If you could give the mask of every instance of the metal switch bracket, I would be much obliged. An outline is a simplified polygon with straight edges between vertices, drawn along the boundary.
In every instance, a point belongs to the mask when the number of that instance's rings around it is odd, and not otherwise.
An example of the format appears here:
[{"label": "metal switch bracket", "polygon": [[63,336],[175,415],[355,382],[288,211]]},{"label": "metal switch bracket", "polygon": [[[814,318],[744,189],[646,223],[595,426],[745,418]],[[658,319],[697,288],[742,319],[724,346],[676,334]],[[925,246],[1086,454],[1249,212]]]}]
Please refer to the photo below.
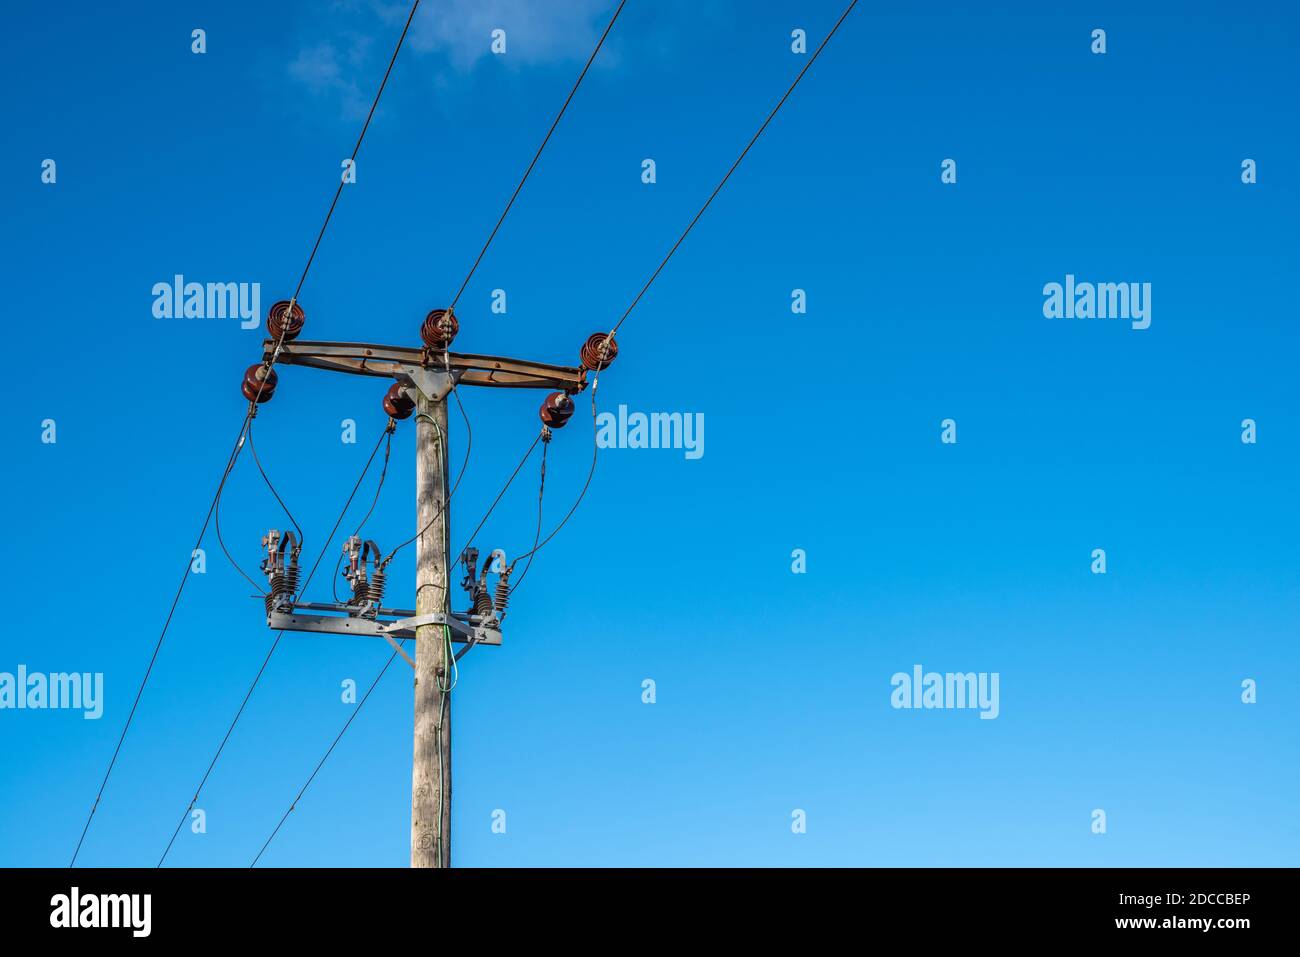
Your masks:
[{"label": "metal switch bracket", "polygon": [[[415,637],[417,628],[424,625],[446,625],[450,631],[452,642],[501,646],[502,635],[499,629],[475,620],[477,616],[437,613],[410,615],[392,620],[384,620],[343,615],[319,615],[303,614],[296,610],[287,612],[275,610],[268,615],[267,622],[269,627],[276,630],[329,634],[344,634],[383,638],[414,667],[414,662],[398,642]],[[331,607],[311,604],[304,607],[321,608]]]}]

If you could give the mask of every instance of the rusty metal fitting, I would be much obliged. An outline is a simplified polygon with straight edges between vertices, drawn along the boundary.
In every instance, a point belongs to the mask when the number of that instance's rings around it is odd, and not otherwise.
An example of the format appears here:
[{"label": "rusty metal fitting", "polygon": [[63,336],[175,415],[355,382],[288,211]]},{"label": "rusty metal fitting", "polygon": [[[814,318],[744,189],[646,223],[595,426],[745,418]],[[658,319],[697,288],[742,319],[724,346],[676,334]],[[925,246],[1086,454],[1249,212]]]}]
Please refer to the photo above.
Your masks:
[{"label": "rusty metal fitting", "polygon": [[443,351],[447,349],[458,332],[459,328],[458,320],[450,309],[434,309],[428,313],[421,327],[421,338],[426,348],[435,351]]},{"label": "rusty metal fitting", "polygon": [[270,400],[273,396],[279,378],[273,368],[263,363],[259,363],[248,367],[244,375],[241,387],[241,391],[245,398],[251,402],[263,403]]},{"label": "rusty metal fitting", "polygon": [[539,415],[544,427],[555,428],[562,428],[573,415],[575,408],[573,401],[567,394],[561,391],[556,391],[547,395],[539,410]]},{"label": "rusty metal fitting", "polygon": [[290,310],[291,300],[281,300],[273,304],[268,312],[267,321],[268,333],[278,342],[282,341],[287,342],[296,339],[305,324],[305,314],[298,302],[293,302]]},{"label": "rusty metal fitting", "polygon": [[580,350],[580,361],[582,366],[588,370],[595,372],[611,365],[618,353],[617,342],[610,336],[603,333],[595,333],[588,338]]},{"label": "rusty metal fitting", "polygon": [[388,390],[383,399],[383,409],[394,419],[407,419],[415,409],[415,402],[404,392],[400,383],[394,383]]}]

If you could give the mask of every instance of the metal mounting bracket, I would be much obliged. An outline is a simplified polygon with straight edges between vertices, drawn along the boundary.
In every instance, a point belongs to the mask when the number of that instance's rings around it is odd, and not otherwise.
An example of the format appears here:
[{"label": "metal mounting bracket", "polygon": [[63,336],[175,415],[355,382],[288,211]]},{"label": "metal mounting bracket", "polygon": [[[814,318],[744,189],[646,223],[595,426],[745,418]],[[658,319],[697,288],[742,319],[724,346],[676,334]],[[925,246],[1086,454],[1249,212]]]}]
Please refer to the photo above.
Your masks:
[{"label": "metal mounting bracket", "polygon": [[[267,619],[268,627],[277,630],[330,634],[346,634],[382,638],[392,645],[414,669],[414,662],[401,646],[399,641],[415,637],[417,628],[423,625],[445,625],[450,629],[452,641],[465,644],[502,645],[502,635],[494,620],[489,619],[490,624],[484,623],[475,616],[440,613],[410,615],[392,620],[358,617],[350,615],[312,615],[300,613],[297,609],[303,607],[334,610],[335,606],[305,603],[297,606],[291,611],[272,611]],[[347,606],[336,606],[344,611]],[[381,609],[390,613],[394,610]]]},{"label": "metal mounting bracket", "polygon": [[[461,377],[461,373],[455,372],[450,376],[444,370],[430,369],[418,367],[407,367],[399,381],[409,383],[406,390],[408,394],[414,389],[430,401],[437,402],[444,399]],[[409,395],[414,401],[419,396]]]}]

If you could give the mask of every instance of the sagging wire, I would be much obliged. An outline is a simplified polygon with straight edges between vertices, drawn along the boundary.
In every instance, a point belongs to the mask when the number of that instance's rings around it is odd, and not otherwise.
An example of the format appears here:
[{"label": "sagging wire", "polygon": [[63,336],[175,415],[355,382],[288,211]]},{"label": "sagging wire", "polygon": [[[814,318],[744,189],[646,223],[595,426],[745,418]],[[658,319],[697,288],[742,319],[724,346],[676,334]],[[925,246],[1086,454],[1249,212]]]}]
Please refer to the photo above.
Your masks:
[{"label": "sagging wire", "polygon": [[[515,558],[506,569],[506,577],[510,575],[518,562],[527,559],[523,572],[506,593],[508,599],[522,582],[533,561],[533,556],[558,533],[580,505],[593,479],[599,447],[597,439],[598,433],[596,396],[600,372],[606,363],[602,360],[596,364],[591,390],[593,433],[593,453],[591,466],[581,491],[573,505],[563,519],[544,541],[539,542],[542,520],[542,509],[545,480],[546,457],[550,432],[545,427],[529,448],[519,465],[484,516],[457,558],[452,564],[453,569],[463,558],[465,552],[473,543],[474,539],[540,440],[544,443],[541,463],[538,500],[538,525],[533,547],[527,552]],[[457,662],[476,646],[477,641],[471,641],[456,656]]]},{"label": "sagging wire", "polygon": [[[213,517],[214,528],[221,550],[234,569],[260,594],[265,595],[267,590],[259,583],[247,574],[234,558],[225,544],[221,529],[220,512],[221,495],[218,494]],[[245,437],[241,432],[240,441],[241,448]]]},{"label": "sagging wire", "polygon": [[507,481],[481,519],[474,531],[451,563],[451,570],[455,569],[463,560],[465,552],[473,543],[478,533],[482,528],[513,482],[542,438],[542,433],[539,433],[530,445]]},{"label": "sagging wire", "polygon": [[[546,473],[546,461],[549,442],[545,442],[543,448],[540,470],[538,498],[538,518],[533,547],[527,554],[527,562],[519,576],[510,587],[508,595],[513,596],[514,592],[522,583],[530,568],[539,543],[543,520],[543,501]],[[514,563],[510,566],[512,572]]]},{"label": "sagging wire", "polygon": [[[269,846],[299,802],[359,712],[374,689],[397,657],[399,652],[394,651],[360,699],[354,709],[277,824],[251,863],[250,868],[255,867]],[[472,444],[472,433],[469,418],[453,386],[450,394],[455,397],[467,430],[466,454],[457,478],[448,492],[445,485],[446,465],[445,453],[446,443],[440,443],[443,449],[444,461],[444,500],[438,514],[447,506],[458,488],[467,468]],[[454,563],[448,570],[448,588],[444,590],[444,608],[450,612],[450,576]],[[398,546],[402,548],[417,540],[428,529],[437,516],[433,519],[411,539]],[[444,625],[444,636],[445,648],[450,648],[450,632]],[[441,734],[441,727],[446,707],[440,707],[440,713],[438,734]],[[443,693],[443,706],[448,692],[456,685],[454,680]],[[455,656],[448,653],[447,658],[455,668]],[[443,827],[440,803],[440,821],[439,825],[440,841]],[[443,688],[444,683],[440,678],[438,687]],[[404,644],[408,639],[398,639]],[[389,554],[389,560],[397,550]],[[439,427],[438,431],[441,439],[442,432]],[[440,767],[440,776],[444,773]],[[440,759],[442,750],[439,746]],[[434,421],[435,428],[438,422]]]},{"label": "sagging wire", "polygon": [[[353,533],[353,537],[358,537],[361,531],[373,513],[378,501],[385,482],[391,451],[392,436],[395,431],[395,424],[391,418],[384,434],[388,439],[385,449],[385,455],[375,493],[370,507]],[[336,603],[343,603],[337,592],[337,586],[342,561],[345,553],[341,552],[336,564],[331,585],[331,591]],[[376,453],[372,452],[371,460]]]},{"label": "sagging wire", "polygon": [[526,558],[530,558],[554,538],[569,520],[580,505],[591,484],[597,464],[599,445],[598,441],[597,408],[596,397],[601,369],[607,363],[601,362],[596,369],[590,391],[593,429],[593,442],[592,459],[588,474],[580,492],[572,507],[556,527],[545,538],[526,553],[515,558],[510,567]]},{"label": "sagging wire", "polygon": [[[293,323],[295,306],[343,189],[344,182],[341,177],[335,194],[292,297],[285,305],[284,317],[275,346],[261,376],[255,377],[258,383],[254,394],[245,396],[251,400],[240,426],[238,443],[229,455],[227,463],[193,549],[187,559],[186,567],[124,726],[68,866],[75,864],[138,706],[190,574],[193,552],[199,549],[243,440],[244,433],[269,381],[274,391],[273,367]],[[421,1],[414,1],[351,155],[354,163]]]},{"label": "sagging wire", "polygon": [[[538,500],[538,521],[532,550],[527,555],[527,562],[518,579],[509,588],[506,594],[507,598],[511,597],[522,582],[532,564],[533,556],[536,552],[541,533],[543,514],[543,500],[545,483],[547,451],[549,447],[550,433],[549,428],[544,428],[539,437],[543,443],[543,450],[541,458]],[[476,636],[470,640],[462,650],[454,656],[457,662],[471,651],[478,643]],[[511,563],[505,573],[507,579],[513,571],[518,559]],[[462,550],[462,555],[472,544],[473,538]]]},{"label": "sagging wire", "polygon": [[[740,156],[727,172],[721,181],[706,201],[704,205],[691,221],[685,230],[676,242],[634,299],[625,312],[614,326],[606,340],[606,344],[612,344],[612,337],[619,329],[623,323],[631,313],[640,300],[656,279],[676,250],[682,243],[687,235],[698,221],[747,153],[770,123],[772,119],[793,91],[809,68],[817,58],[848,15],[856,5],[857,0],[851,0],[831,30],[814,52],[789,88],[760,127],[758,131],[750,141],[740,155]],[[547,540],[536,544],[534,546],[526,556],[530,558],[554,536],[563,526],[576,509],[584,497],[594,475],[597,456],[598,444],[596,440],[598,435],[598,431],[595,426],[595,383],[593,381],[592,395],[593,415],[593,455],[592,464],[586,481],[580,494],[574,506],[551,534],[547,536]],[[397,656],[397,652],[394,652],[362,699],[330,747],[325,756],[318,765],[316,769],[308,780],[308,785],[314,778],[316,773],[324,763],[343,733],[351,723],[362,705],[380,679]],[[253,863],[255,865],[257,861],[265,850],[270,841],[280,829],[280,825],[277,825],[276,831],[272,834]],[[306,784],[299,793],[295,801],[295,805],[291,805],[290,810],[291,812],[296,805],[296,801],[301,798],[306,789]],[[464,553],[463,549],[455,561],[459,563]],[[285,815],[281,820],[281,825],[287,818],[289,811]],[[525,456],[524,462],[531,453],[532,446],[529,451]],[[522,460],[520,466],[516,468],[516,474],[523,464]],[[490,508],[487,514],[490,515],[492,509]],[[480,522],[479,528],[481,529],[483,522]],[[485,515],[483,521],[486,521],[487,515]],[[620,11],[623,4],[620,3]],[[460,294],[458,291],[457,297],[458,299]],[[507,487],[511,484],[507,481]],[[499,495],[497,501],[501,500]],[[464,287],[462,283],[462,292]],[[599,374],[597,370],[597,379]],[[471,544],[473,539],[471,535]],[[491,238],[488,239],[490,244]],[[479,254],[481,259],[482,253]],[[473,269],[470,270],[472,275]],[[513,474],[511,480],[513,482]],[[468,282],[468,276],[466,282]],[[495,507],[495,501],[493,507]]]},{"label": "sagging wire", "polygon": [[[178,824],[156,867],[161,867],[173,846],[185,821],[198,800],[203,788],[212,772],[277,648],[285,631],[279,630],[226,732]],[[386,436],[390,439],[396,423],[390,418],[357,480],[323,546],[307,576],[301,590],[306,590],[339,528],[377,453],[380,445]]]},{"label": "sagging wire", "polygon": [[256,451],[253,439],[253,423],[255,419],[255,412],[248,420],[245,430],[248,444],[259,472],[278,503],[298,532],[298,547],[302,548],[305,543],[305,538],[302,528],[289,510],[270,479],[262,465]]},{"label": "sagging wire", "polygon": [[661,273],[668,263],[790,96],[804,76],[856,5],[857,0],[850,0],[838,19],[797,75],[703,204],[682,232],[609,332],[600,342],[600,337],[592,337],[584,348],[585,354],[597,341],[599,358],[592,385],[593,441],[593,454],[591,466],[585,483],[574,505],[551,533],[528,552],[516,558],[515,562],[532,556],[549,542],[564,526],[583,500],[594,475],[598,454],[596,418],[596,391],[600,370],[617,351],[614,342],[616,334]]},{"label": "sagging wire", "polygon": [[[386,566],[392,561],[397,552],[413,543],[420,538],[450,504],[466,472],[472,447],[472,432],[469,418],[453,386],[450,393],[455,398],[466,427],[467,436],[465,456],[457,477],[439,509],[424,527],[419,530],[415,535],[401,543],[391,551],[381,563]],[[421,415],[428,417],[426,413],[419,413],[414,417],[418,421]]]}]

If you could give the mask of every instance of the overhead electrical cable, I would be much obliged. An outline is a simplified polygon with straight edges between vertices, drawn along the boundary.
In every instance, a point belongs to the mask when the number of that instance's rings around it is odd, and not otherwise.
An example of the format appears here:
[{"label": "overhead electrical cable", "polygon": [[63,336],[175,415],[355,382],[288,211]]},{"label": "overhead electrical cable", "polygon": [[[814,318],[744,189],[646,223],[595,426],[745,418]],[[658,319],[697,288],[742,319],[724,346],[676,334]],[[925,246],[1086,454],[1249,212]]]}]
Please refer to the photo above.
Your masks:
[{"label": "overhead electrical cable", "polygon": [[[262,677],[284,634],[282,629],[276,635],[201,779],[189,803],[156,866],[161,867],[173,846],[185,821],[196,804],[203,789]],[[391,444],[392,425],[391,420],[382,433],[336,520],[302,586],[303,593],[312,579],[373,462],[380,446],[387,436]]]},{"label": "overhead electrical cable", "polygon": [[619,4],[551,125],[470,269],[453,298],[450,308],[454,308],[474,274],[532,171],[536,165],[555,130],[618,18],[627,0],[620,0]]},{"label": "overhead electrical cable", "polygon": [[237,437],[219,481],[193,548],[186,558],[185,569],[126,720],[70,861],[69,867],[74,866],[84,843],[90,825],[97,810],[128,731],[132,723],[145,688],[148,682],[186,584],[191,574],[193,559],[200,547],[224,487],[243,444],[247,417],[241,424]]},{"label": "overhead electrical cable", "polygon": [[[614,336],[665,267],[676,251],[713,201],[757,140],[762,134],[816,59],[856,5],[857,0],[851,0],[830,31],[800,71],[793,82],[761,125],[702,206],[692,219],[616,323],[606,339],[611,345]],[[372,683],[323,756],[266,842],[250,866],[255,866],[303,795],[358,714],[363,704],[397,656],[395,650]],[[595,395],[600,369],[606,364],[601,361],[596,368],[592,388],[593,444],[593,458],[586,480],[573,506],[556,527],[545,539],[539,542],[535,541],[533,548],[523,555],[516,558],[516,562],[525,558],[529,560],[563,528],[583,500],[594,475],[599,445],[597,441],[598,431],[596,425],[597,416]],[[484,246],[474,263],[452,302],[453,307],[465,289],[510,209],[537,161],[537,159],[558,122],[561,117],[557,116],[556,120],[529,166]],[[502,490],[489,508],[465,546],[451,564],[452,568],[463,559],[465,549],[470,545],[509,487],[541,438],[540,434],[529,448]],[[618,9],[597,46],[597,52],[625,3],[620,2]],[[544,486],[544,451],[542,479],[539,490],[539,515],[541,506],[540,500]],[[562,115],[577,88],[577,83],[559,114]],[[591,63],[590,58],[578,79],[579,84]],[[421,529],[416,538],[426,530]],[[516,581],[515,588],[522,579],[522,574],[520,580]],[[525,573],[530,565],[525,565]],[[449,493],[445,499],[451,499]]]},{"label": "overhead electrical cable", "polygon": [[[773,119],[855,6],[858,0],[851,0],[834,25],[813,53],[711,193],[663,258],[606,337],[606,342],[612,342],[616,334],[689,234]],[[534,554],[543,547],[560,531],[577,509],[589,488],[596,467],[597,443],[594,442],[592,463],[586,481],[573,506],[552,532],[529,552],[517,557],[516,561]],[[593,425],[595,414],[595,396],[596,382],[592,384]]]},{"label": "overhead electrical cable", "polygon": [[[80,836],[69,865],[74,866],[132,721],[190,573],[190,565],[187,561],[185,574],[178,588],[140,686]],[[223,488],[243,441],[245,429],[255,410],[267,380],[263,377],[255,396],[241,422],[237,442],[229,457],[193,550],[199,549]],[[421,1],[414,0],[409,14],[351,155],[351,162],[355,161],[396,60]],[[291,299],[286,315],[292,316],[293,308],[301,291],[341,194],[344,183],[342,176]],[[283,326],[270,362],[273,365],[289,328],[287,321]]]},{"label": "overhead electrical cable", "polygon": [[632,301],[608,335],[613,337],[667,264],[670,259],[705,212],[781,108],[855,6],[858,0],[851,0],[834,25],[799,72],[789,87],[762,123],[696,214]]}]

